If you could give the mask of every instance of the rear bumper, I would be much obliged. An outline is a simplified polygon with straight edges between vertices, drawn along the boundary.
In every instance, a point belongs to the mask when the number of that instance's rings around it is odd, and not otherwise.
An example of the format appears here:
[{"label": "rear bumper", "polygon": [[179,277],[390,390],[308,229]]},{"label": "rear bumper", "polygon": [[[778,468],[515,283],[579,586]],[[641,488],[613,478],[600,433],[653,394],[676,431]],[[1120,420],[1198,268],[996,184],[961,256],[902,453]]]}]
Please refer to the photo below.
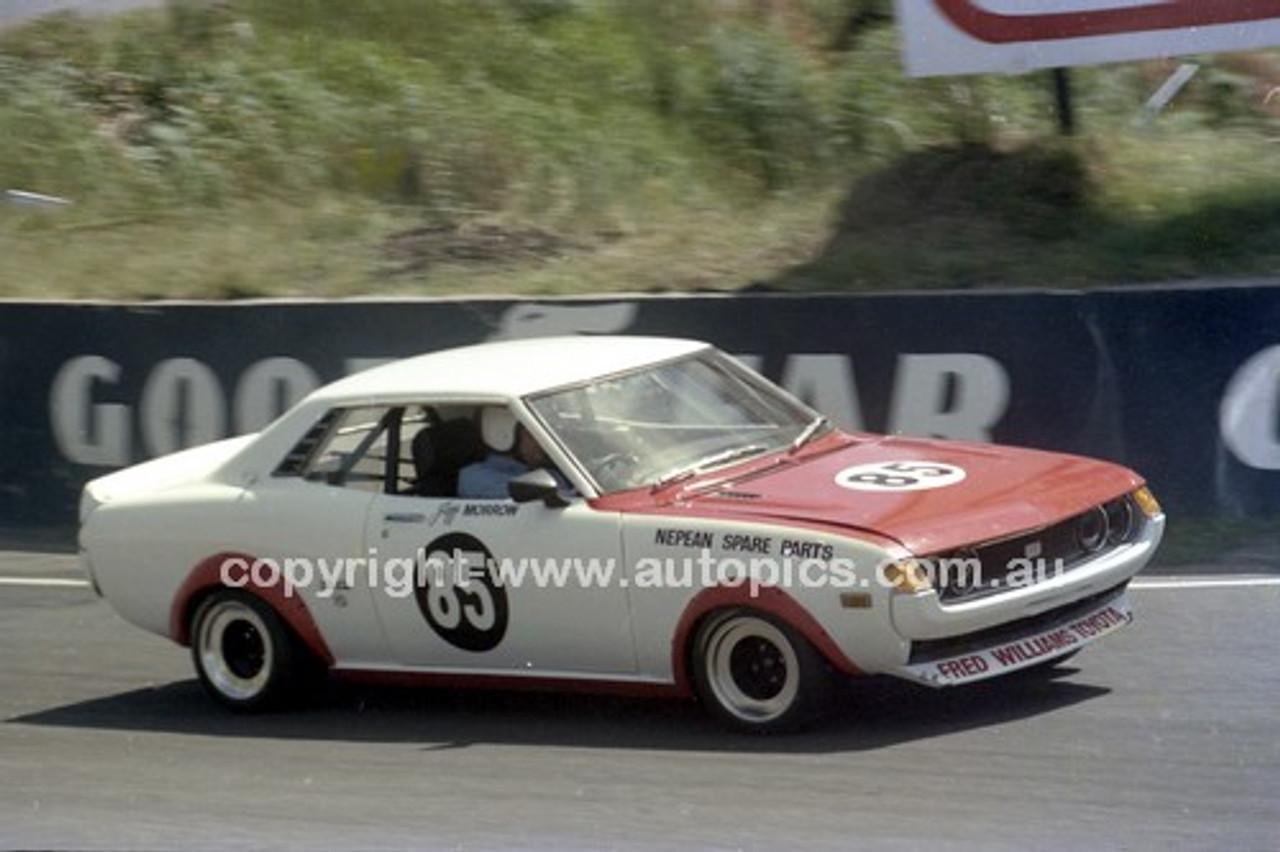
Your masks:
[{"label": "rear bumper", "polygon": [[1042,664],[1068,655],[1127,625],[1132,619],[1125,584],[1051,611],[991,629],[943,640],[932,640],[913,643],[908,663],[889,670],[889,674],[934,687],[948,686],[984,680]]},{"label": "rear bumper", "polygon": [[101,598],[103,595],[94,570],[92,561],[87,551],[82,548],[78,553],[78,559],[81,571],[89,582],[92,590],[97,597]]}]

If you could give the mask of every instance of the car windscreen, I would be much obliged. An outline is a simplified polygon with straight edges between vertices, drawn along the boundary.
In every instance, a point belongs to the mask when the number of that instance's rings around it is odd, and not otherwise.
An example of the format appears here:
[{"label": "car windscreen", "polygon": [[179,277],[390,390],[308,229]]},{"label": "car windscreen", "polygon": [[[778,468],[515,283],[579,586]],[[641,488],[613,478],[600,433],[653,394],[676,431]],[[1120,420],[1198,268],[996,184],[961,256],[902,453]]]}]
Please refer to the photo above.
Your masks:
[{"label": "car windscreen", "polygon": [[817,415],[769,382],[717,351],[711,350],[696,355],[600,379],[590,383],[536,395],[527,400],[533,412],[604,493],[664,483],[787,447],[812,429]]}]

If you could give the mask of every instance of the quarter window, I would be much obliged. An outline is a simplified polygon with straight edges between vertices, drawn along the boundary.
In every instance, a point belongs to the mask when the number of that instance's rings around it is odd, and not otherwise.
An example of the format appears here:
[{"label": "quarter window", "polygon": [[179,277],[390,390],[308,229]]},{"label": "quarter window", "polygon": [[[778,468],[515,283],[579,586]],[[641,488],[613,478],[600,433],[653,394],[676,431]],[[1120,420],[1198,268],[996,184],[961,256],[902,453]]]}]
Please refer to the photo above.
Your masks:
[{"label": "quarter window", "polygon": [[[338,409],[326,416],[320,423],[329,422],[324,437],[316,437],[314,428],[285,461],[296,460],[305,451],[307,460],[299,465],[294,461],[297,473],[307,480],[363,490],[382,491],[386,482],[388,437],[396,423],[399,410],[382,407],[362,407],[347,409]],[[302,447],[303,443],[310,443],[311,447]]]}]

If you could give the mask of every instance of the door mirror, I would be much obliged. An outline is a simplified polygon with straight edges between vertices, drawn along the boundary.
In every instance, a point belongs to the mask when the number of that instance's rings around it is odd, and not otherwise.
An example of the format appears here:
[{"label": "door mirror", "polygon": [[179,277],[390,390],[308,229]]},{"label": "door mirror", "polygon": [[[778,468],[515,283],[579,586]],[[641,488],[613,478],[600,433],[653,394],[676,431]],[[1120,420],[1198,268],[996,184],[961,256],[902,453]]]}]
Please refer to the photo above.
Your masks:
[{"label": "door mirror", "polygon": [[540,500],[551,508],[559,508],[569,505],[569,501],[560,491],[560,485],[553,474],[543,467],[517,476],[508,482],[508,492],[511,498],[518,503],[526,503]]}]

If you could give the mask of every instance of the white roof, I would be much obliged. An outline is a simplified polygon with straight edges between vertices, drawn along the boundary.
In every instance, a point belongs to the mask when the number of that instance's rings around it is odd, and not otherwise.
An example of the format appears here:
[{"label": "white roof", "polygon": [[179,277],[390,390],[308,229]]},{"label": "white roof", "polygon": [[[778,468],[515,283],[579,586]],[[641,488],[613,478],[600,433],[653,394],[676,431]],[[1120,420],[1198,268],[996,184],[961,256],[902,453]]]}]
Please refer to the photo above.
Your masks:
[{"label": "white roof", "polygon": [[483,397],[508,399],[587,381],[656,363],[674,359],[708,348],[709,344],[685,339],[633,336],[564,336],[496,342],[450,349],[404,359],[343,378],[317,391],[312,398],[334,402],[353,399],[386,400],[431,396]]}]

